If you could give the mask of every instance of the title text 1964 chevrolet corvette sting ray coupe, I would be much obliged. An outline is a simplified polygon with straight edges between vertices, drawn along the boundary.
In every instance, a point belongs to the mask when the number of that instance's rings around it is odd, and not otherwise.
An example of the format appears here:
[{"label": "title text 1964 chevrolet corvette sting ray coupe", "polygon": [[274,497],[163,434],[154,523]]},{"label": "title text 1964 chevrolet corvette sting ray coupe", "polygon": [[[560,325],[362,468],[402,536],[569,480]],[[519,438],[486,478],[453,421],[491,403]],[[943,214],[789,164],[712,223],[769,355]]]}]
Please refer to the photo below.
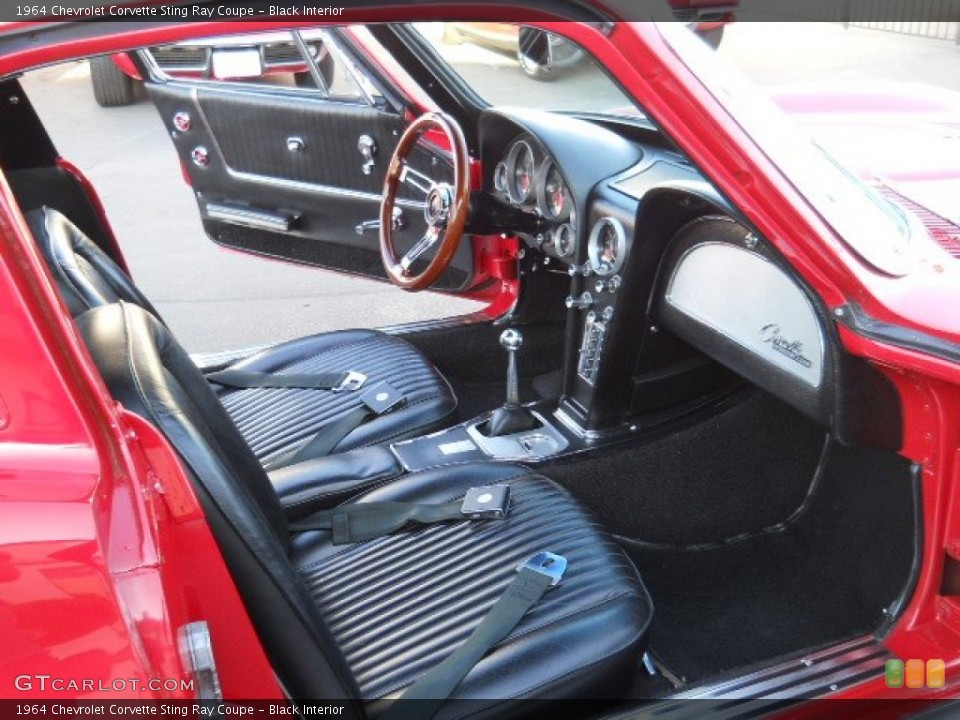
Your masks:
[{"label": "title text 1964 chevrolet corvette sting ray coupe", "polygon": [[[534,25],[582,49],[586,60],[576,74],[545,85],[513,73],[490,80],[452,62],[437,19],[503,21],[516,4],[424,3],[383,25],[38,23],[7,26],[0,39],[0,695],[17,699],[268,699],[335,704],[349,717],[443,717],[540,713],[536,700],[583,700],[578,715],[687,717],[690,699],[727,699],[724,717],[822,717],[857,706],[862,716],[932,709],[922,702],[958,696],[960,631],[960,280],[954,215],[924,206],[866,167],[847,169],[797,130],[788,117],[725,70],[684,26],[617,22],[617,3],[553,3]],[[348,330],[304,337],[253,352],[189,356],[126,269],[122,248],[89,181],[54,148],[17,76],[31,67],[117,52],[130,53],[177,152],[210,239],[233,250],[389,280],[402,290],[445,292],[488,301],[486,313],[377,331]],[[166,73],[144,49],[211,36],[287,33],[314,82],[222,82]],[[335,61],[321,74],[307,49],[319,41]],[[849,705],[811,698],[896,699],[904,704]],[[256,57],[239,52],[220,60],[247,69]],[[584,73],[589,91],[564,91]]]}]

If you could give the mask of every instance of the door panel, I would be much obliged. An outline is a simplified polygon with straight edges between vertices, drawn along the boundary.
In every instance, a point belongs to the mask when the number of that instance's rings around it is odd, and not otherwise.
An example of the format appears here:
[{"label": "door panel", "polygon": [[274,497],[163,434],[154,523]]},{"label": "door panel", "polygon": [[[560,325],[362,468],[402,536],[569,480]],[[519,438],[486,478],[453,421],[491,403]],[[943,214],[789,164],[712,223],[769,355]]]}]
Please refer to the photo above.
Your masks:
[{"label": "door panel", "polygon": [[[401,118],[395,114],[360,105],[307,100],[301,97],[276,98],[258,95],[250,96],[234,92],[201,91],[197,94],[200,111],[218,145],[220,154],[230,172],[361,191],[379,195],[385,167],[397,143],[402,126]],[[363,174],[364,157],[358,149],[358,140],[365,134],[376,143],[375,165],[369,174]],[[288,150],[287,141],[293,137],[303,140],[303,150],[296,152]]]},{"label": "door panel", "polygon": [[[147,82],[147,89],[167,129],[194,190],[206,232],[215,242],[243,251],[385,279],[380,257],[378,229],[357,230],[362,223],[377,220],[385,170],[405,126],[399,113],[360,103],[324,98],[316,91],[246,86],[172,79]],[[405,226],[396,233],[398,252],[404,252],[421,238],[426,228],[422,195],[405,184],[399,202]],[[465,237],[448,271],[434,287],[454,291],[469,288],[474,275],[471,238]],[[452,164],[442,152],[423,144],[410,153],[409,164],[438,181],[453,181]],[[375,143],[374,165],[364,172],[366,158],[357,145],[364,135]]]}]

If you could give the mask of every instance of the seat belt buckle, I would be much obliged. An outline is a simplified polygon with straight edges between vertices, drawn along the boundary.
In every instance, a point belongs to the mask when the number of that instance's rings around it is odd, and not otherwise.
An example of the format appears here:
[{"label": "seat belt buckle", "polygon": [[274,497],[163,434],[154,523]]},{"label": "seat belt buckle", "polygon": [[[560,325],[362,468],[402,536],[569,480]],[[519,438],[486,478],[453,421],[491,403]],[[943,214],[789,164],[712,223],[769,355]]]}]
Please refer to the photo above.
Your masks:
[{"label": "seat belt buckle", "polygon": [[359,372],[353,371],[348,371],[340,382],[330,390],[334,392],[341,392],[345,390],[354,391],[358,390],[367,381],[367,376]]},{"label": "seat belt buckle", "polygon": [[486,520],[490,519],[501,520],[505,518],[509,509],[510,495],[510,486],[505,484],[474,487],[467,490],[461,508],[461,514],[465,517],[472,520]]},{"label": "seat belt buckle", "polygon": [[375,385],[365,392],[360,398],[361,402],[377,415],[382,415],[388,412],[404,402],[406,398],[402,393],[387,382],[380,382]]},{"label": "seat belt buckle", "polygon": [[546,551],[542,551],[535,554],[516,567],[518,573],[524,570],[529,570],[543,574],[551,578],[550,586],[553,587],[559,584],[566,569],[567,565],[567,561],[565,557]]}]

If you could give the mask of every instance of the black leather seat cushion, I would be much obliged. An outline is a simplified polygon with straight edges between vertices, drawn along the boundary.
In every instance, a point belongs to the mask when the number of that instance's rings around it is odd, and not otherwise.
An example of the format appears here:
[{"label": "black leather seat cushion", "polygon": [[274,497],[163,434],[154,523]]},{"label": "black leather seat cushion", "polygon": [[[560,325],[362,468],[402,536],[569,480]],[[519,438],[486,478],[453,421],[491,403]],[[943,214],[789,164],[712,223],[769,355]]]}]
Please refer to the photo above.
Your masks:
[{"label": "black leather seat cushion", "polygon": [[470,486],[509,482],[512,501],[507,520],[434,525],[351,546],[332,546],[327,532],[306,532],[293,539],[291,558],[312,593],[366,700],[394,697],[464,642],[514,577],[517,565],[541,549],[566,556],[569,564],[561,584],[551,590],[511,634],[473,669],[454,695],[461,699],[488,699],[572,697],[617,697],[636,675],[653,604],[630,561],[566,491],[548,479],[520,466],[490,464],[457,466],[409,475],[392,481],[352,502],[395,501],[445,502],[462,496]]},{"label": "black leather seat cushion", "polygon": [[258,458],[265,464],[303,444],[325,425],[362,404],[360,398],[364,390],[382,381],[388,382],[405,396],[405,402],[389,413],[369,420],[347,436],[334,450],[340,452],[424,433],[434,429],[456,409],[456,402],[452,389],[425,357],[406,341],[373,330],[349,330],[306,337],[278,345],[232,366],[236,369],[270,373],[359,371],[368,377],[361,390],[339,392],[304,389],[217,389],[218,396]]},{"label": "black leather seat cushion", "polygon": [[[406,396],[405,405],[363,424],[340,442],[334,452],[410,437],[439,428],[456,408],[456,399],[449,384],[418,350],[402,339],[371,330],[354,330],[314,335],[282,343],[230,367],[267,373],[360,371],[368,377],[364,389],[385,380]],[[359,399],[362,392],[284,389],[228,389],[217,386],[220,398],[259,460],[266,464],[303,444],[319,430],[361,404]],[[27,218],[41,251],[73,316],[91,309],[121,300],[144,308],[163,322],[158,313],[125,273],[72,222],[56,210],[44,207],[27,213]]]}]

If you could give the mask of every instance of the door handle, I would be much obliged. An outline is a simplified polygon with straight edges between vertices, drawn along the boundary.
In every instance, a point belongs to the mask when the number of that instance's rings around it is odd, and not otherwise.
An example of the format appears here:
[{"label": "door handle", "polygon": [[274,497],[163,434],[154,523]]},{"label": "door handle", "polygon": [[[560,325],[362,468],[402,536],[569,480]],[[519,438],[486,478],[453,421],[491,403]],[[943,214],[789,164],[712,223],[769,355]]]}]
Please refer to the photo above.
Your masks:
[{"label": "door handle", "polygon": [[364,159],[361,169],[364,175],[370,175],[376,164],[375,157],[378,149],[376,142],[371,136],[364,134],[359,137],[357,146]]},{"label": "door handle", "polygon": [[[392,225],[394,230],[400,230],[406,227],[406,218],[401,208],[394,207],[392,211]],[[355,227],[356,235],[362,235],[369,230],[378,230],[380,227],[380,219],[375,219],[362,222]]]}]

